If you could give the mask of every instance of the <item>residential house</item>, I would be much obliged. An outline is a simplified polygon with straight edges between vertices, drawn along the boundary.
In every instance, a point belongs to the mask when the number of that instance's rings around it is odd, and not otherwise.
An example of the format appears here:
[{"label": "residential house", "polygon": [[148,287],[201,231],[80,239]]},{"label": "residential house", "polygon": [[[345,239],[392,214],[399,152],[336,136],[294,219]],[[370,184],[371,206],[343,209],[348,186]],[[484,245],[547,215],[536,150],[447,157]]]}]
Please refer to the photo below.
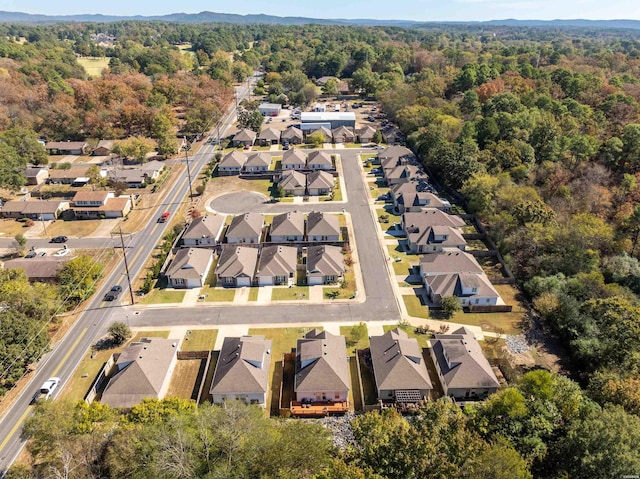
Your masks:
[{"label": "residential house", "polygon": [[445,297],[455,296],[459,299],[462,306],[480,305],[485,306],[497,305],[502,299],[487,277],[482,268],[471,254],[455,249],[445,249],[443,252],[423,255],[420,259],[420,274],[430,300],[437,305]]},{"label": "residential house", "polygon": [[157,160],[151,160],[153,161],[146,162],[141,165],[140,168],[148,179],[155,180],[159,178],[165,168],[165,164]]},{"label": "residential house", "polygon": [[100,140],[98,144],[94,150],[93,149],[92,155],[97,156],[107,156],[111,154],[114,146],[114,140]]},{"label": "residential house", "polygon": [[239,245],[227,245],[222,245],[222,249],[215,272],[218,286],[233,287],[252,286],[255,275],[255,272],[258,260],[258,248]]},{"label": "residential house", "polygon": [[281,134],[281,142],[286,142],[290,144],[302,144],[304,140],[304,135],[301,129],[292,126],[284,130]]},{"label": "residential house", "polygon": [[289,212],[280,214],[273,217],[270,229],[270,241],[274,243],[297,242],[303,241],[304,237],[304,214],[296,211]]},{"label": "residential house", "polygon": [[361,128],[356,130],[357,139],[361,143],[369,143],[373,142],[376,131],[372,126],[366,125]]},{"label": "residential house", "polygon": [[85,142],[78,142],[65,141],[61,142],[48,142],[44,145],[49,155],[74,155],[79,156],[85,154],[88,147],[88,144]]},{"label": "residential house", "polygon": [[57,282],[58,275],[65,265],[71,258],[70,256],[60,257],[47,256],[42,258],[38,257],[34,258],[18,258],[5,261],[2,266],[5,269],[22,269],[30,282],[51,283]]},{"label": "residential house", "polygon": [[115,408],[128,409],[147,398],[162,399],[167,395],[172,374],[177,361],[177,345],[175,339],[153,338],[143,338],[138,342],[130,344],[119,356],[101,398],[101,402]]},{"label": "residential house", "polygon": [[474,335],[466,328],[462,327],[450,334],[435,334],[431,340],[430,353],[433,359],[445,395],[458,400],[483,400],[498,390],[500,384]]},{"label": "residential house", "polygon": [[390,126],[383,129],[382,134],[384,140],[386,144],[394,145],[405,141],[404,135],[400,129],[394,126]]},{"label": "residential house", "polygon": [[258,138],[260,145],[264,146],[271,145],[277,145],[280,141],[280,137],[281,133],[278,129],[271,127],[262,130],[259,135]]},{"label": "residential house", "polygon": [[259,286],[265,286],[289,284],[290,285],[295,284],[298,249],[297,247],[280,245],[264,245],[261,250],[255,276]]},{"label": "residential house", "polygon": [[34,220],[53,220],[59,218],[61,214],[69,208],[69,201],[65,200],[47,200],[17,201],[12,200],[4,203],[0,209],[0,215],[5,218],[28,218]]},{"label": "residential house", "polygon": [[307,250],[306,265],[306,270],[307,284],[311,286],[316,285],[329,284],[333,284],[342,280],[345,270],[344,258],[340,247],[328,245],[318,245],[316,246],[309,246]]},{"label": "residential house", "polygon": [[309,134],[317,132],[319,132],[322,134],[324,143],[329,143],[332,141],[333,135],[331,129],[330,129],[325,126],[321,126],[312,129],[307,132]]},{"label": "residential house", "polygon": [[334,80],[338,81],[338,79],[336,77],[332,76],[321,76],[315,80],[316,85],[321,87],[325,85],[329,80]]},{"label": "residential house", "polygon": [[288,170],[301,170],[306,169],[307,156],[302,150],[298,149],[291,149],[286,151],[283,155],[281,163],[281,169],[285,171]]},{"label": "residential house", "polygon": [[417,403],[429,398],[433,388],[420,346],[415,338],[409,338],[406,332],[398,328],[394,328],[383,335],[370,337],[370,351],[377,391],[379,400],[386,401],[392,401],[400,403]]},{"label": "residential house", "polygon": [[307,221],[307,241],[314,242],[336,242],[340,240],[340,230],[338,217],[334,215],[322,212],[313,211],[308,214]]},{"label": "residential house", "polygon": [[243,146],[251,146],[255,143],[257,135],[254,131],[245,128],[238,131],[234,136],[232,140],[234,147]]},{"label": "residential house", "polygon": [[406,183],[412,181],[421,181],[428,182],[428,175],[418,166],[408,164],[404,165],[400,165],[390,168],[383,169],[383,174],[389,187],[397,184]]},{"label": "residential house", "polygon": [[409,250],[412,254],[417,254],[442,252],[446,249],[451,248],[456,248],[462,251],[466,249],[467,242],[463,237],[460,229],[449,226],[430,225],[423,223],[418,223],[414,222],[406,226],[405,231],[407,235],[407,242]]},{"label": "residential house", "polygon": [[270,369],[272,341],[266,339],[262,336],[244,336],[240,337],[225,337],[220,353],[217,360],[210,390],[213,404],[221,404],[227,401],[239,400],[247,404],[255,404],[265,408],[268,388],[268,381]]},{"label": "residential house", "polygon": [[451,215],[435,208],[425,208],[419,212],[408,212],[403,214],[401,225],[408,239],[408,244],[410,252],[415,253],[426,253],[441,252],[445,248],[457,248],[463,251],[466,249],[466,242],[463,238],[461,228],[465,223],[459,216]]},{"label": "residential house", "polygon": [[271,156],[263,152],[261,153],[254,153],[248,156],[243,168],[245,172],[257,173],[264,172],[268,171],[271,164]]},{"label": "residential house", "polygon": [[243,153],[238,151],[232,151],[223,157],[218,164],[218,172],[219,176],[239,175],[245,164],[247,160],[247,156]]},{"label": "residential house", "polygon": [[127,215],[133,206],[131,197],[127,196],[115,197],[115,193],[111,191],[79,191],[74,195],[72,209],[76,219],[98,219],[123,217]]},{"label": "residential house", "polygon": [[47,181],[48,184],[76,184],[79,182],[77,180],[81,178],[87,178],[87,172],[89,167],[72,167],[68,169],[57,169],[59,168],[49,170],[49,177]]},{"label": "residential house", "polygon": [[332,134],[333,142],[337,144],[346,143],[351,143],[355,142],[355,134],[353,129],[345,126],[340,126],[332,130]]},{"label": "residential house", "polygon": [[108,178],[110,185],[114,186],[119,183],[124,183],[129,188],[145,188],[152,179],[140,168],[128,168],[124,169],[118,168],[110,168],[106,170],[106,177]]},{"label": "residential house", "polygon": [[183,248],[178,250],[165,273],[170,287],[175,288],[188,289],[197,288],[205,286],[208,274],[213,261],[213,254],[211,250],[203,248]]},{"label": "residential house", "polygon": [[334,176],[328,172],[320,170],[316,170],[307,175],[307,190],[309,196],[325,196],[333,194],[334,184]]},{"label": "residential house", "polygon": [[264,219],[262,215],[258,213],[251,213],[235,216],[232,220],[227,230],[226,237],[227,243],[238,243],[259,244],[262,238],[262,231],[264,224]]},{"label": "residential house", "polygon": [[296,370],[294,382],[294,390],[297,402],[336,402],[347,403],[348,395],[350,388],[350,379],[345,337],[334,335],[328,332],[315,329],[310,331],[302,338],[298,339],[296,349]]},{"label": "residential house", "polygon": [[45,168],[35,167],[24,169],[23,173],[27,180],[27,185],[31,186],[35,186],[40,185],[46,182],[49,177],[49,170]]},{"label": "residential house", "polygon": [[396,145],[392,145],[382,150],[378,154],[378,158],[381,162],[384,159],[394,159],[396,163],[394,164],[407,164],[416,163],[416,158],[413,152],[409,149],[403,146]]},{"label": "residential house", "polygon": [[413,182],[396,184],[391,187],[389,193],[393,204],[396,211],[401,214],[408,212],[419,212],[426,208],[434,208],[446,212],[450,211],[451,205],[446,199],[440,198],[430,191],[430,187],[427,183]]},{"label": "residential house", "polygon": [[297,171],[290,170],[285,172],[278,182],[278,187],[282,189],[285,196],[304,196],[306,193],[306,189],[307,175],[304,174]]},{"label": "residential house", "polygon": [[309,153],[307,161],[307,168],[313,170],[330,170],[334,169],[333,161],[330,154],[325,151],[317,150]]},{"label": "residential house", "polygon": [[225,219],[224,215],[209,214],[196,218],[194,218],[188,226],[182,238],[184,247],[197,247],[218,246],[222,241],[222,235],[225,225]]}]

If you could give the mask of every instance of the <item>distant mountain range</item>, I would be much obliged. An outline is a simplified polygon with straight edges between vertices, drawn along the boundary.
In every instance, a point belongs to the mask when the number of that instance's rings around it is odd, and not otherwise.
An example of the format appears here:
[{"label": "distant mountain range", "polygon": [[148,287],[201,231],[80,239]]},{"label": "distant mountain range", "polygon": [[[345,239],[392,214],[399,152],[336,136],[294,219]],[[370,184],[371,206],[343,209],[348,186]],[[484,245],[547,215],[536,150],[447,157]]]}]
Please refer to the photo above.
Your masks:
[{"label": "distant mountain range", "polygon": [[205,11],[195,14],[179,13],[157,16],[121,16],[94,14],[58,15],[53,16],[15,12],[0,11],[0,23],[26,23],[35,24],[68,22],[97,23],[124,21],[157,21],[183,23],[198,23],[267,24],[290,25],[316,24],[327,25],[391,26],[408,27],[429,24],[487,25],[504,26],[539,27],[572,27],[640,29],[640,20],[587,20],[583,19],[565,20],[519,20],[513,19],[495,20],[480,22],[471,21],[463,22],[450,22],[398,20],[356,19],[323,19],[300,17],[284,17],[260,14],[243,15],[219,13]]}]

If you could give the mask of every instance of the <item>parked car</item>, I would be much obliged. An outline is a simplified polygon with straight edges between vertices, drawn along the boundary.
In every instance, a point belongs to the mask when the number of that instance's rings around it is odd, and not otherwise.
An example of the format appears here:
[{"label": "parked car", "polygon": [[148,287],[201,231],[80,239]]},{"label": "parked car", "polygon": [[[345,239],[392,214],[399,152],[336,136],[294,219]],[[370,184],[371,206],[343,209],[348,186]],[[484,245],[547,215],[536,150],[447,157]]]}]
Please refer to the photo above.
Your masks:
[{"label": "parked car", "polygon": [[283,147],[282,145],[283,150],[289,150],[290,146],[288,143],[283,143]]},{"label": "parked car", "polygon": [[160,223],[165,223],[168,219],[170,215],[170,212],[165,212],[158,218],[157,222]]},{"label": "parked car", "polygon": [[36,257],[37,254],[36,251],[29,251],[25,256],[25,258],[32,258]]},{"label": "parked car", "polygon": [[56,377],[52,377],[45,381],[41,387],[36,393],[33,398],[33,402],[37,402],[37,401],[50,399],[52,394],[55,390],[60,382],[60,378]]},{"label": "parked car", "polygon": [[62,235],[54,237],[49,241],[52,243],[66,243],[69,237]]},{"label": "parked car", "polygon": [[60,257],[68,255],[70,252],[70,250],[65,248],[65,249],[58,250],[57,252],[52,255],[55,257]]}]

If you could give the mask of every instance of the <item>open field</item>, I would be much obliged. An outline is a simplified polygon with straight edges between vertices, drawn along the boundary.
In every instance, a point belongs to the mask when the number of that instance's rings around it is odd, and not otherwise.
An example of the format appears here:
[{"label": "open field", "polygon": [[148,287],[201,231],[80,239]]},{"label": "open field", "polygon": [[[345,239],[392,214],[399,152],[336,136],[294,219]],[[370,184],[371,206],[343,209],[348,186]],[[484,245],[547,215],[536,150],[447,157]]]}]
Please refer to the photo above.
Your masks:
[{"label": "open field", "polygon": [[206,198],[224,193],[240,191],[251,191],[259,193],[267,197],[271,196],[273,186],[271,180],[261,179],[242,179],[236,176],[213,176],[207,183],[206,192],[202,196]]},{"label": "open field", "polygon": [[88,75],[92,77],[97,77],[101,76],[103,70],[109,66],[109,58],[105,57],[96,58],[94,57],[78,57],[77,61],[85,70]]},{"label": "open field", "polygon": [[181,346],[181,351],[209,351],[213,350],[218,334],[218,329],[205,329],[203,330],[197,329],[187,332]]}]

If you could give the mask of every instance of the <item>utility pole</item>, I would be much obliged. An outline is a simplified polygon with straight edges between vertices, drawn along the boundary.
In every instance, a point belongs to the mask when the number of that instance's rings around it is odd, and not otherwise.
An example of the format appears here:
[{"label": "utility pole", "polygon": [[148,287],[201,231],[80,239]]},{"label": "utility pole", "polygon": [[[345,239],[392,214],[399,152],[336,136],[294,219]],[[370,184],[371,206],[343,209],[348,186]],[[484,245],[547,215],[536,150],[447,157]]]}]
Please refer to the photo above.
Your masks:
[{"label": "utility pole", "polygon": [[[190,200],[193,199],[192,183],[190,169],[188,154],[189,145],[188,141],[187,141],[184,147],[185,153],[185,158],[187,169],[189,185],[190,196]],[[186,138],[182,138],[185,139],[186,142]]]},{"label": "utility pole", "polygon": [[126,250],[123,239],[123,235],[121,227],[119,227],[119,232],[124,259],[126,275],[128,283],[128,287],[130,294],[131,302],[132,306],[135,302],[130,277],[126,252]]}]

